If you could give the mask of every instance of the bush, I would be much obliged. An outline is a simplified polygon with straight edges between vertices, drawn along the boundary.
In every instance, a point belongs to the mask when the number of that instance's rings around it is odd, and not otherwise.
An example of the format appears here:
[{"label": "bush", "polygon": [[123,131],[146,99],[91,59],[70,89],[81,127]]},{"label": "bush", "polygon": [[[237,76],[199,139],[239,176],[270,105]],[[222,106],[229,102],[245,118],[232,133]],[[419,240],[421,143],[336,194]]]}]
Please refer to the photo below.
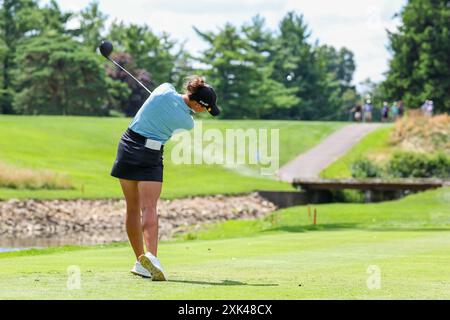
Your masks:
[{"label": "bush", "polygon": [[450,179],[450,157],[443,153],[439,153],[434,155],[428,155],[420,153],[408,152],[396,152],[385,166],[380,166],[365,157],[352,163],[351,167],[352,177],[357,178],[433,178]]},{"label": "bush", "polygon": [[442,153],[432,156],[417,153],[407,152],[396,152],[387,165],[387,172],[389,176],[400,178],[441,178],[445,179],[450,178],[450,157],[448,157]]},{"label": "bush", "polygon": [[352,177],[355,178],[379,178],[383,176],[384,174],[383,169],[382,167],[377,165],[368,159],[366,158],[361,158],[352,163],[351,168]]}]

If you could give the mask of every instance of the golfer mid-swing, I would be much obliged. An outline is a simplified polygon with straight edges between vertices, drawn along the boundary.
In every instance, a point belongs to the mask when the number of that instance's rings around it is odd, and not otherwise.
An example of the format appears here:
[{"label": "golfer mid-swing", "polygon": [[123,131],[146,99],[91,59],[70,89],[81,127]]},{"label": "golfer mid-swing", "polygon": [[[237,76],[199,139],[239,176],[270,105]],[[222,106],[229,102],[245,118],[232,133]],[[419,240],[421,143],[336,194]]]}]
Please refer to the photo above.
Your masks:
[{"label": "golfer mid-swing", "polygon": [[[157,257],[158,227],[157,202],[161,193],[163,178],[163,153],[164,145],[170,138],[175,130],[180,129],[191,130],[194,126],[192,113],[208,111],[211,115],[216,116],[220,113],[217,103],[217,96],[213,88],[205,83],[201,77],[193,76],[187,81],[185,94],[179,94],[171,84],[165,83],[156,88],[140,109],[119,142],[117,157],[112,170],[111,175],[120,179],[120,183],[126,200],[126,231],[137,260],[131,272],[141,276],[151,278],[156,281],[163,281],[168,280]],[[144,252],[144,241],[147,251]]]}]

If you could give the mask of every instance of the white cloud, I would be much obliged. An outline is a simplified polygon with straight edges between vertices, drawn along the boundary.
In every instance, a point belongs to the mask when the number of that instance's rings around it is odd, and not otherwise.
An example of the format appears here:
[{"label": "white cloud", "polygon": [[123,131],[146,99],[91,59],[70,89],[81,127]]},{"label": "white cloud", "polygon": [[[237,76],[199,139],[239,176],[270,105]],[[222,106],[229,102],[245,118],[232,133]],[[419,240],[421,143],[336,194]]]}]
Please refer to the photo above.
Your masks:
[{"label": "white cloud", "polygon": [[[195,26],[202,30],[215,30],[228,22],[238,25],[248,21],[256,14],[261,14],[266,20],[270,28],[276,28],[282,17],[290,10],[302,13],[312,32],[311,40],[319,39],[320,43],[340,47],[345,46],[354,52],[357,65],[354,82],[357,83],[369,77],[373,80],[378,81],[383,79],[383,74],[387,69],[389,54],[386,48],[388,44],[386,29],[394,30],[399,21],[392,19],[393,15],[400,10],[407,0],[344,0],[338,1],[322,0],[197,0],[193,2],[180,0],[129,0],[125,2],[121,0],[100,0],[100,9],[109,15],[110,21],[114,19],[141,24],[146,23],[156,32],[169,32],[174,39],[187,40],[186,48],[195,54],[206,47],[196,34],[191,27]],[[91,0],[57,0],[63,9],[77,11],[86,6]]]},{"label": "white cloud", "polygon": [[149,1],[141,0],[136,2],[143,10],[151,6],[152,10],[163,11],[167,11],[172,13],[191,14],[197,14],[218,15],[231,14],[254,11],[256,7],[258,11],[277,11],[282,10],[287,1],[288,0],[240,0],[239,2],[226,0],[197,0],[194,2],[187,2],[184,0],[173,0],[169,1],[165,0],[157,0]]}]

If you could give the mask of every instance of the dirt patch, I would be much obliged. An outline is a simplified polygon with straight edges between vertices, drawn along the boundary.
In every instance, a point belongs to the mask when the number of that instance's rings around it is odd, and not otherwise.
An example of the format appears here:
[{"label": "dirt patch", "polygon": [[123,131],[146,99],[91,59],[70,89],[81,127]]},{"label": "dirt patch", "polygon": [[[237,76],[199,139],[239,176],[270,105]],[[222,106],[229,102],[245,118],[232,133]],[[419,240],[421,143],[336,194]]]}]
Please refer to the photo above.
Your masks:
[{"label": "dirt patch", "polygon": [[[122,241],[127,239],[124,226],[125,200],[53,200],[49,201],[35,200],[10,200],[0,202],[0,237],[4,243],[16,243],[12,240],[22,239],[21,243],[30,246],[54,239],[58,245],[63,244],[85,244],[102,243],[114,241]],[[158,206],[160,237],[163,240],[171,238],[175,233],[184,232],[192,227],[199,228],[202,224],[233,219],[254,219],[263,217],[276,210],[276,206],[254,193],[246,195],[234,196],[225,196],[221,195],[170,200],[160,200]]]}]

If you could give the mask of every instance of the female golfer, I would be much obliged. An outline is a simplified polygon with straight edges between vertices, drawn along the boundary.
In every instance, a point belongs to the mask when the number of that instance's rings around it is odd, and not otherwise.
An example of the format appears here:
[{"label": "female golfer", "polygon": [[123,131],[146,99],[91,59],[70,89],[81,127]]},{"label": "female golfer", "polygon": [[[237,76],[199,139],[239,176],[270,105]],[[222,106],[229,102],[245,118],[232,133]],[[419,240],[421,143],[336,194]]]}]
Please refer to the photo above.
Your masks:
[{"label": "female golfer", "polygon": [[[137,260],[131,272],[141,276],[151,278],[155,281],[165,281],[167,278],[157,257],[158,233],[158,226],[157,203],[161,193],[163,178],[163,153],[164,145],[170,138],[175,130],[180,129],[191,130],[194,126],[192,113],[208,111],[211,115],[216,116],[220,113],[217,103],[217,96],[213,88],[205,83],[200,76],[191,76],[188,80],[184,94],[179,94],[171,84],[165,83],[156,88],[140,109],[119,142],[117,157],[111,172],[112,176],[119,178],[126,202],[126,231]],[[147,252],[145,252],[143,242],[145,242]]]}]

